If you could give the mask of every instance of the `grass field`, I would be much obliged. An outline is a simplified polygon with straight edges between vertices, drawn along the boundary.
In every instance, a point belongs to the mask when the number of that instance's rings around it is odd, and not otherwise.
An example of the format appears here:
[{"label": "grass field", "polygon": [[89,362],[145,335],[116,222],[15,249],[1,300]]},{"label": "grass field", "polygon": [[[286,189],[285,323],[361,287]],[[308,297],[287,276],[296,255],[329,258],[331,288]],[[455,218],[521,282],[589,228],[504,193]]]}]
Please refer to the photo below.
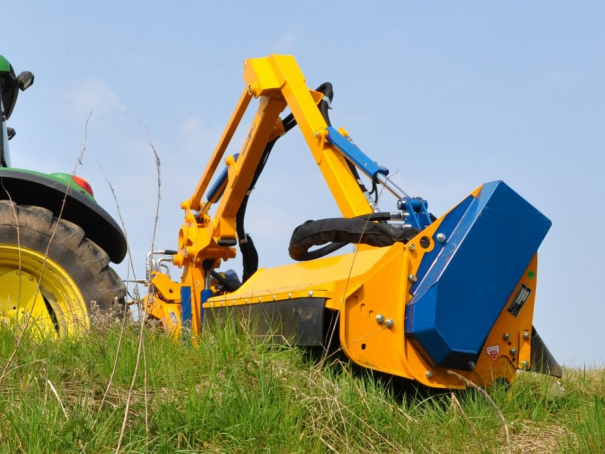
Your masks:
[{"label": "grass field", "polygon": [[300,349],[267,345],[229,327],[205,334],[197,349],[148,329],[103,321],[83,338],[55,341],[25,338],[15,354],[15,336],[9,328],[0,331],[0,396],[0,451],[9,453],[134,452],[272,452],[281,453],[366,452],[441,453],[542,452],[605,453],[605,369],[566,369],[561,383],[550,377],[524,372],[510,389],[502,387],[489,390],[490,399],[479,388],[458,392],[432,393],[370,375],[339,361],[319,361]]}]

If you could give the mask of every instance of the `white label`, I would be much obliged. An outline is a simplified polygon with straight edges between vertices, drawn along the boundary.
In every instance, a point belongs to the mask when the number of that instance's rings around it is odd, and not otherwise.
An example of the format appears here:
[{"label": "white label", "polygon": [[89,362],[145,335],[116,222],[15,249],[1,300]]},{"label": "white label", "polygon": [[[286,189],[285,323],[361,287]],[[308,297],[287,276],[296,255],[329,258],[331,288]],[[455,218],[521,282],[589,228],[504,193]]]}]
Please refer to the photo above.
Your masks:
[{"label": "white label", "polygon": [[491,357],[493,361],[496,361],[499,355],[499,351],[500,349],[499,345],[493,345],[495,346],[490,346],[486,348],[486,350],[487,354]]}]

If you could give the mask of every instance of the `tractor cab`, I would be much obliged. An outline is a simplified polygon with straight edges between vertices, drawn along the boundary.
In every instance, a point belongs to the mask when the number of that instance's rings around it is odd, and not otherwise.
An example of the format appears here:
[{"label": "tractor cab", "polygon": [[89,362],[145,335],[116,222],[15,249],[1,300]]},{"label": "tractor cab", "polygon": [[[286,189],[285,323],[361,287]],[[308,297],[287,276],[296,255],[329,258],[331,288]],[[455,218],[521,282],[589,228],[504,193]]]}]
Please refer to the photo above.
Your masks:
[{"label": "tractor cab", "polygon": [[10,167],[10,160],[8,140],[8,132],[6,124],[5,117],[4,105],[2,97],[0,97],[0,116],[1,120],[0,135],[0,167]]},{"label": "tractor cab", "polygon": [[15,132],[12,128],[7,127],[6,122],[10,117],[14,108],[18,96],[19,90],[23,91],[30,87],[34,81],[34,77],[31,72],[25,71],[16,76],[14,71],[7,59],[0,55],[0,113],[1,117],[0,140],[0,167],[10,167],[10,159],[8,141],[14,136]]}]

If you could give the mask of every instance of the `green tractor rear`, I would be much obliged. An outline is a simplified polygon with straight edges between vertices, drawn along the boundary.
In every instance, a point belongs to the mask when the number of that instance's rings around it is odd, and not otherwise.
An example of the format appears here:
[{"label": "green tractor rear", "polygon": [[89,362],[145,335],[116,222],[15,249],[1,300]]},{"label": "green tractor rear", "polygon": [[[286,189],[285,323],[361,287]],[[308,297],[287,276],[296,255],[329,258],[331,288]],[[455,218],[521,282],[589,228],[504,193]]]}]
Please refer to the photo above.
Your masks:
[{"label": "green tractor rear", "polygon": [[10,326],[20,323],[53,336],[62,336],[89,327],[89,316],[95,304],[101,312],[123,303],[126,292],[124,284],[108,263],[121,263],[127,251],[125,236],[117,223],[94,199],[92,189],[86,181],[70,174],[60,173],[46,174],[11,167],[9,144],[16,132],[5,124],[11,115],[19,93],[33,84],[34,77],[30,72],[24,72],[17,76],[8,61],[0,54],[0,110],[1,114],[0,143],[0,322]]}]

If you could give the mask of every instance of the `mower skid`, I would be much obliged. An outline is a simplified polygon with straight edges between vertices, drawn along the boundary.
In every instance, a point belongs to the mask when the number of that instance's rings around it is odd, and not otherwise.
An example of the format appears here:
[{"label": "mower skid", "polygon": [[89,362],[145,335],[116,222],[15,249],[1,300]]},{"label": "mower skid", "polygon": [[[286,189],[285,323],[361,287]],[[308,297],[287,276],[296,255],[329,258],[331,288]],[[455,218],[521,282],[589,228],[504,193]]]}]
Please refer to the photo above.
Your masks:
[{"label": "mower skid", "polygon": [[531,356],[530,364],[531,366],[531,370],[535,372],[553,376],[561,379],[563,373],[562,368],[558,363],[550,352],[534,327],[532,327]]}]

